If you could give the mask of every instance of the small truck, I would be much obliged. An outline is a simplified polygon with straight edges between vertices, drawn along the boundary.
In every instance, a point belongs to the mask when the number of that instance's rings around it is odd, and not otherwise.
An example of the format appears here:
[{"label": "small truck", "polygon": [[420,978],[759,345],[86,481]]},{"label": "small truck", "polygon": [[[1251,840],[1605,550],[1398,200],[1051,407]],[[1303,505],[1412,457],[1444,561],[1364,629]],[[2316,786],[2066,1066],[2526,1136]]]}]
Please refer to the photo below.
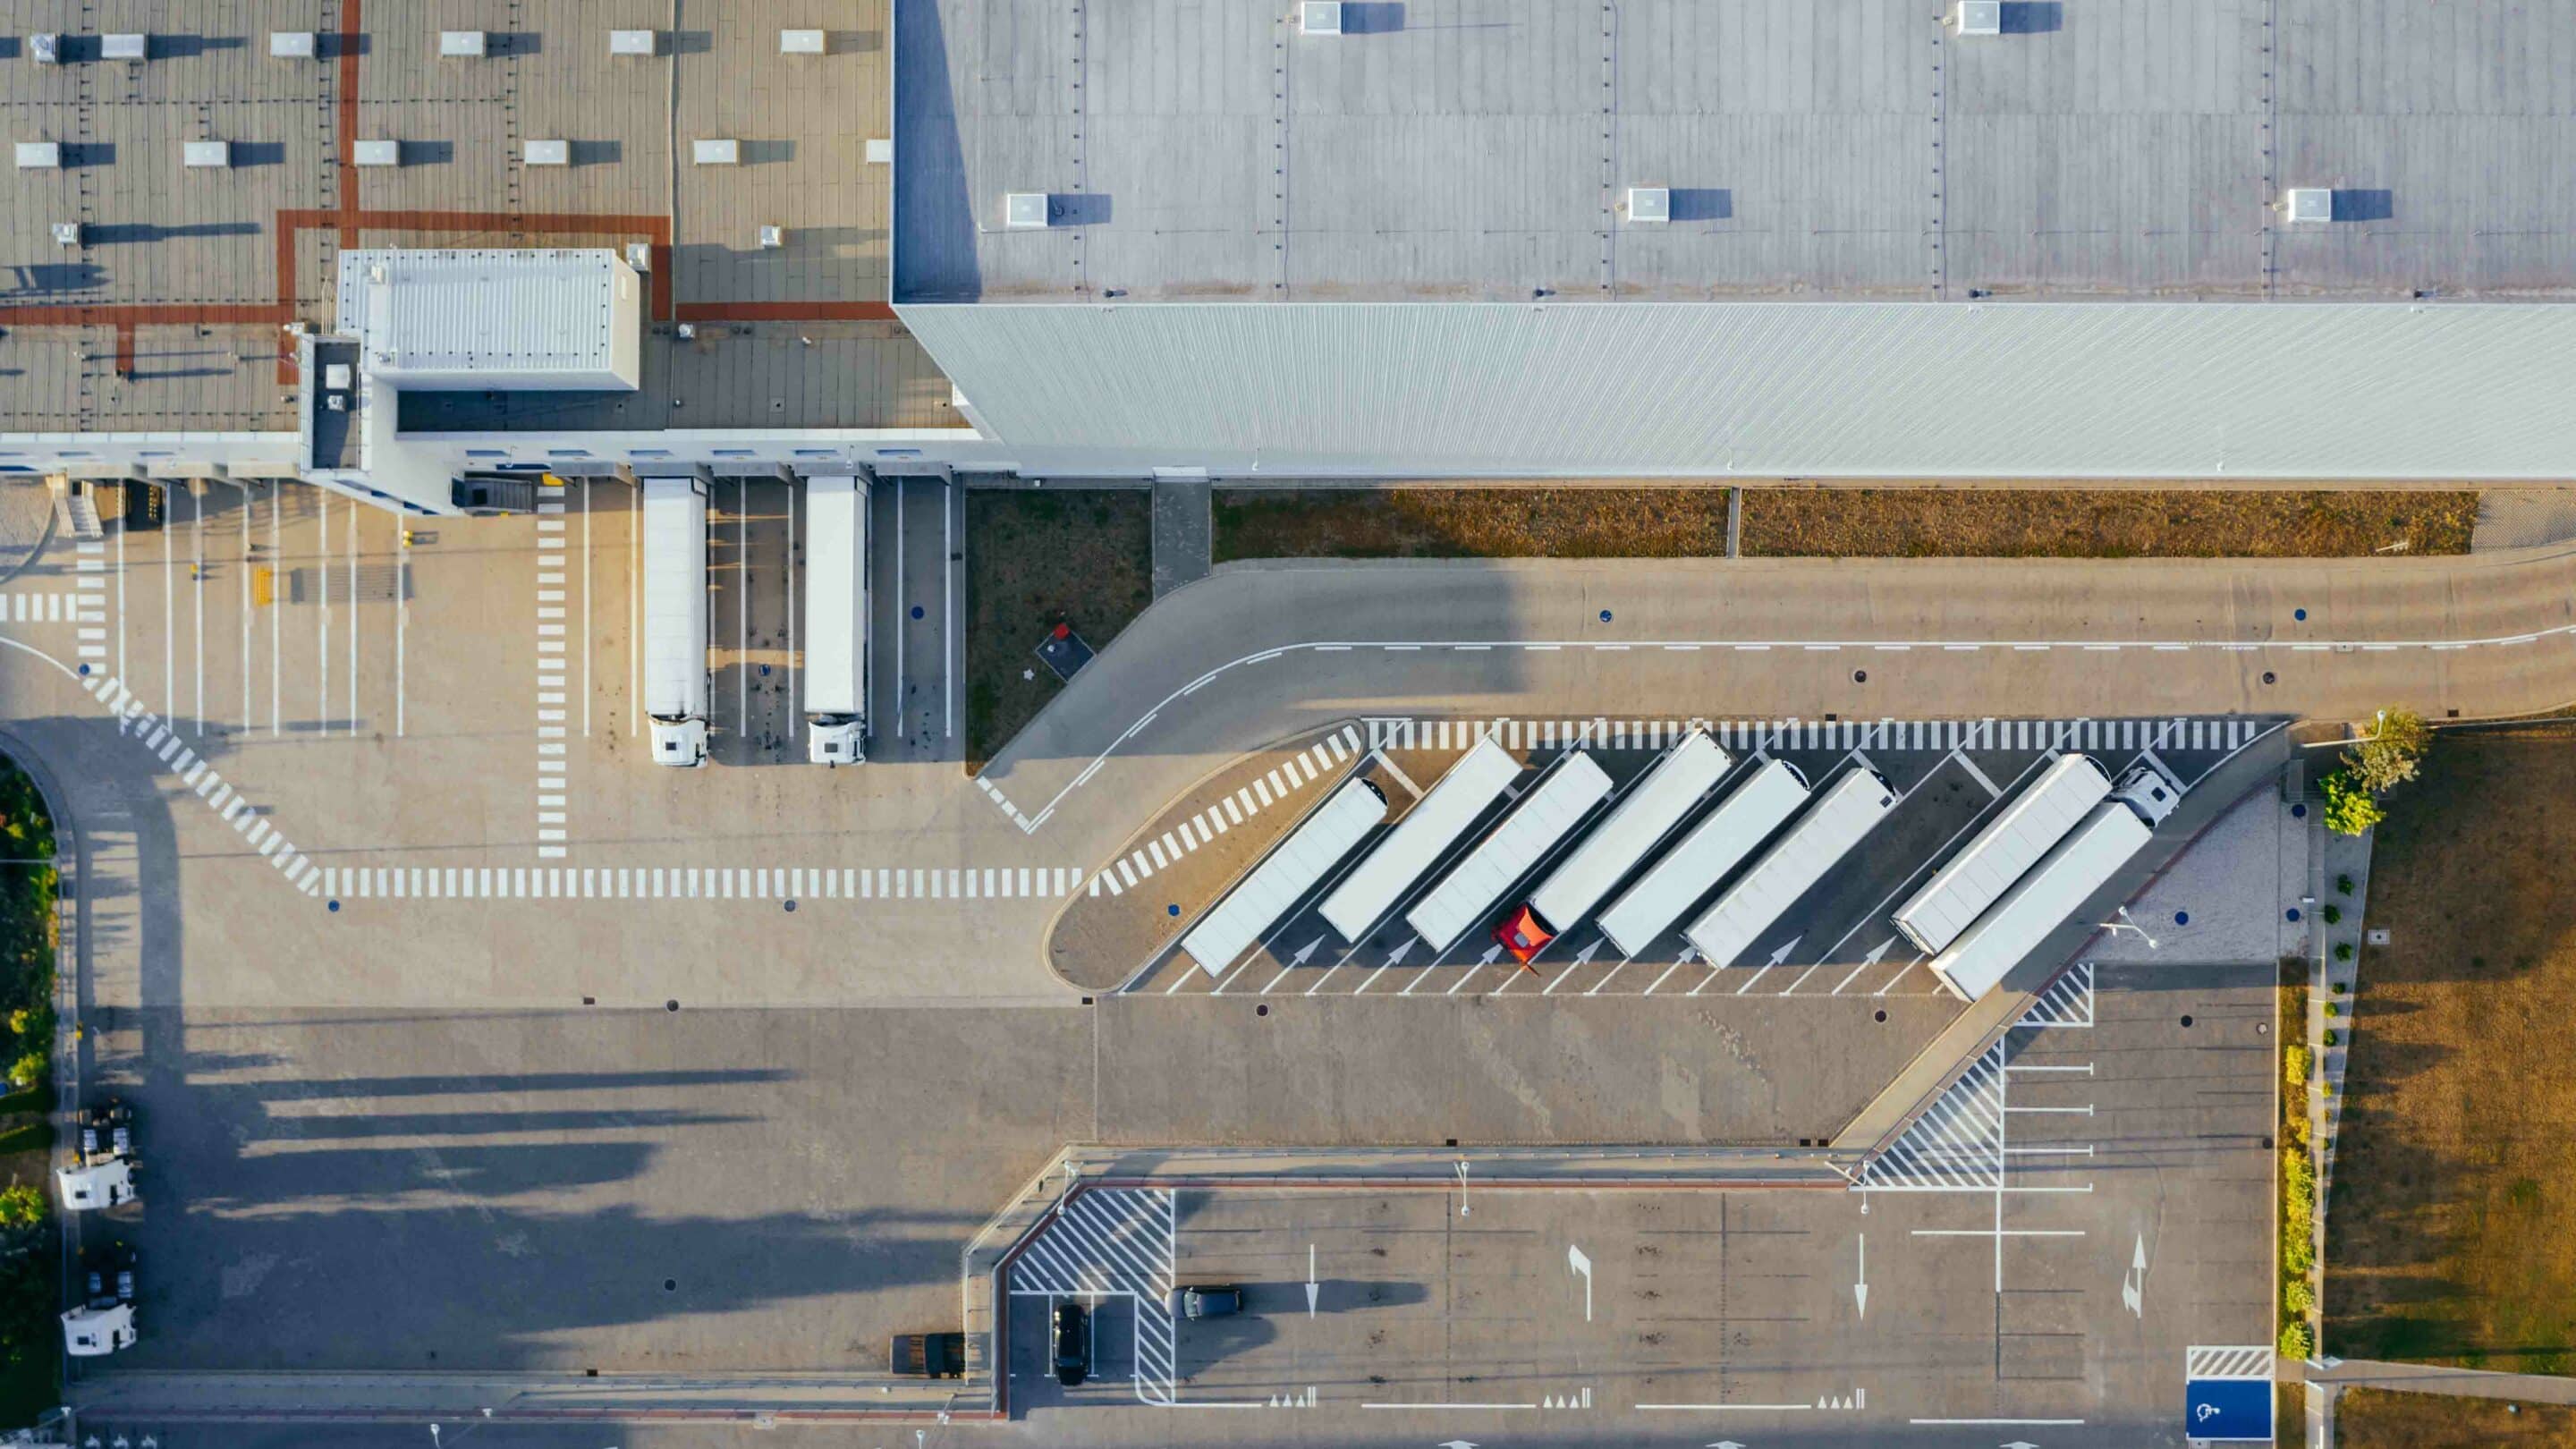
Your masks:
[{"label": "small truck", "polygon": [[890,1349],[890,1374],[900,1377],[929,1378],[958,1378],[964,1375],[967,1363],[966,1335],[962,1332],[894,1334]]}]

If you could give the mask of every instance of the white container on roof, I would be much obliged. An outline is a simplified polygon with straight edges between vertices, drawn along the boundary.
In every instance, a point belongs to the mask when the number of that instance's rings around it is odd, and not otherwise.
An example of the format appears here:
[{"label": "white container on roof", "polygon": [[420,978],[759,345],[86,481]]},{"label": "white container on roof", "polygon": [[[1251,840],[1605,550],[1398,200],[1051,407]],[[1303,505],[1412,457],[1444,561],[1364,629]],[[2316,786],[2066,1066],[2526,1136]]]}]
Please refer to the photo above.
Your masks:
[{"label": "white container on roof", "polygon": [[338,330],[359,337],[365,372],[398,387],[431,390],[562,390],[633,391],[638,386],[642,287],[635,270],[611,249],[355,249],[341,253],[338,277]]}]

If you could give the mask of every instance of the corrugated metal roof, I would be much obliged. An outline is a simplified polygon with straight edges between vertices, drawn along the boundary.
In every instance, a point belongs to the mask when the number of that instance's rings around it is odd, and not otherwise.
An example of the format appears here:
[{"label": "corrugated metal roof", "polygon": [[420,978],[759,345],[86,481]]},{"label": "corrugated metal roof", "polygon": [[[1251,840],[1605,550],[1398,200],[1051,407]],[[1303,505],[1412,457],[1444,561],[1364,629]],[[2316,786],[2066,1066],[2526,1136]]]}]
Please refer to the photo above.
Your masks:
[{"label": "corrugated metal roof", "polygon": [[2558,305],[2315,303],[1812,303],[902,305],[902,319],[1026,470],[1138,472],[1156,464],[1294,476],[1788,475],[2340,478],[2562,478],[2576,471],[2576,308]]},{"label": "corrugated metal roof", "polygon": [[613,251],[600,249],[365,249],[343,251],[339,257],[338,322],[341,330],[360,335],[368,370],[411,386],[466,386],[496,389],[574,385],[634,387],[640,304],[638,275]]}]

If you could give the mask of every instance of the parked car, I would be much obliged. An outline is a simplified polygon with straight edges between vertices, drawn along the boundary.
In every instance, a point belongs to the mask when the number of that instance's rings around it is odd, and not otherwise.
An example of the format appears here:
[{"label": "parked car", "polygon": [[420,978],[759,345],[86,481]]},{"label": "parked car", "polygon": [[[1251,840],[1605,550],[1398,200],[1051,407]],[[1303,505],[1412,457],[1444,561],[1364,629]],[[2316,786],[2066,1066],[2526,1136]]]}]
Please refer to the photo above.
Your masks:
[{"label": "parked car", "polygon": [[1174,1288],[1167,1302],[1167,1311],[1176,1318],[1199,1319],[1233,1316],[1245,1310],[1245,1291],[1237,1285],[1193,1285]]},{"label": "parked car", "polygon": [[1066,1387],[1077,1387],[1087,1380],[1091,1367],[1091,1350],[1088,1312],[1081,1304],[1068,1302],[1057,1306],[1055,1317],[1055,1371],[1060,1384]]}]

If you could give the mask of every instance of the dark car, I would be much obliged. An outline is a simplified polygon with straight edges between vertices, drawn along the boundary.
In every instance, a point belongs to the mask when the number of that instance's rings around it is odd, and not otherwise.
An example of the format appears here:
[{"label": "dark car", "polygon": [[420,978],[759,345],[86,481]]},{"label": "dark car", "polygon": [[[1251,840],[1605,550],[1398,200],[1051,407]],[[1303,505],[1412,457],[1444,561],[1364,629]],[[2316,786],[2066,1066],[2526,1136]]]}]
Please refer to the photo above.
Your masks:
[{"label": "dark car", "polygon": [[1055,1370],[1059,1383],[1066,1387],[1079,1386],[1087,1380],[1091,1367],[1091,1353],[1088,1310],[1076,1303],[1063,1303],[1058,1306],[1055,1316]]},{"label": "dark car", "polygon": [[1167,1303],[1167,1311],[1176,1318],[1203,1319],[1237,1315],[1245,1310],[1245,1295],[1241,1287],[1233,1285],[1199,1285],[1179,1287],[1173,1290]]}]

